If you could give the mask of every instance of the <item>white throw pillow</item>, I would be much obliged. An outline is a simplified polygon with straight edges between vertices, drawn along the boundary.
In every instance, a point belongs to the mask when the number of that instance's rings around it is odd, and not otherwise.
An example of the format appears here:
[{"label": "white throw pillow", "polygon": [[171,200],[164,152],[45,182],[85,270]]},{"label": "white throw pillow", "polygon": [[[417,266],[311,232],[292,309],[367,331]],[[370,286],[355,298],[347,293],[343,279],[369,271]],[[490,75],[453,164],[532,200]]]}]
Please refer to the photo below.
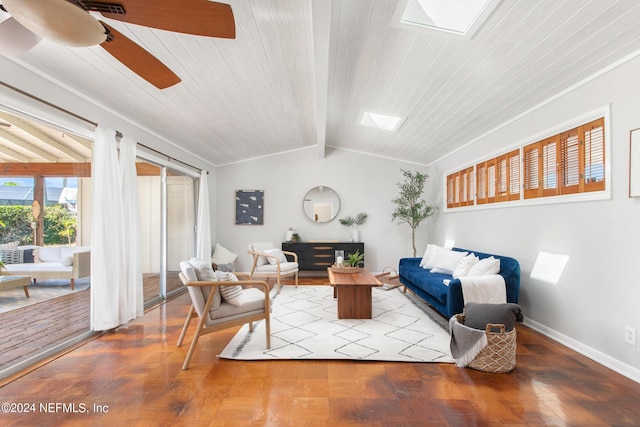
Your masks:
[{"label": "white throw pillow", "polygon": [[62,257],[61,252],[61,248],[57,246],[46,246],[38,248],[38,259],[42,262],[59,262]]},{"label": "white throw pillow", "polygon": [[463,252],[448,250],[439,250],[436,255],[435,259],[434,266],[430,271],[433,273],[452,274],[454,270],[462,259],[467,256],[468,252]]},{"label": "white throw pillow", "polygon": [[[258,243],[254,243],[253,245],[249,245],[249,247],[251,251],[260,252],[265,252],[266,250],[273,249],[273,244],[270,242],[262,242]],[[265,256],[260,255],[257,259],[256,266],[260,266],[268,264],[270,264]]]},{"label": "white throw pillow", "polygon": [[237,254],[233,253],[224,247],[217,243],[211,260],[214,264],[219,265],[231,264],[235,262],[238,256]]},{"label": "white throw pillow", "polygon": [[500,260],[492,256],[480,260],[471,268],[467,274],[467,276],[478,276],[496,274],[500,273]]},{"label": "white throw pillow", "polygon": [[[242,298],[243,294],[243,290],[241,284],[236,286],[221,286],[219,287],[221,295],[224,300],[230,304],[237,306],[241,306],[243,302]],[[218,281],[238,281],[237,277],[233,273],[218,271],[215,274]]]},{"label": "white throw pillow", "polygon": [[462,258],[454,270],[452,274],[453,278],[463,277],[467,275],[469,271],[480,259],[473,253],[471,253],[463,258]]},{"label": "white throw pillow", "polygon": [[426,269],[430,269],[434,267],[435,257],[439,250],[446,250],[443,248],[432,244],[428,244],[422,259],[420,263],[420,267],[422,267]]},{"label": "white throw pillow", "polygon": [[268,257],[267,258],[269,264],[275,265],[279,262],[287,262],[286,256],[284,254],[281,249],[269,249],[264,251],[265,254],[270,255],[277,257],[278,258]]},{"label": "white throw pillow", "polygon": [[68,267],[73,265],[73,257],[71,256],[65,256],[61,258],[60,263],[62,266],[66,266]]}]

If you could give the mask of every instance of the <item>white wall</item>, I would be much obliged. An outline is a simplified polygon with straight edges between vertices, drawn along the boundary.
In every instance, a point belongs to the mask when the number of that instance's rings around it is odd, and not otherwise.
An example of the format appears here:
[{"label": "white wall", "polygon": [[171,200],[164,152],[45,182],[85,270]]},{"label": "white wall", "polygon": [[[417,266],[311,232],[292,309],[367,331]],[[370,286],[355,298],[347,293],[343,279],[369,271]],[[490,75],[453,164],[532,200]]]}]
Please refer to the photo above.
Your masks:
[{"label": "white wall", "polygon": [[[531,325],[599,361],[640,381],[640,347],[624,343],[624,326],[631,326],[640,332],[640,275],[638,267],[640,232],[640,199],[628,199],[629,131],[640,126],[640,86],[637,82],[640,71],[640,59],[636,58],[568,93],[515,121],[485,136],[465,149],[438,162],[427,170],[438,185],[430,187],[431,196],[444,204],[443,184],[445,173],[474,161],[485,155],[605,105],[611,105],[611,159],[612,163],[611,198],[607,200],[443,213],[431,224],[436,243],[454,237],[457,246],[511,256],[520,261],[522,272],[520,304],[527,320]],[[530,278],[531,269],[539,251],[567,254],[570,258],[558,284],[554,285]]]},{"label": "white wall", "polygon": [[[325,159],[320,159],[316,147],[306,149],[218,168],[216,182],[217,200],[215,215],[218,243],[239,254],[238,269],[245,272],[250,269],[250,256],[246,253],[248,245],[255,242],[270,241],[279,246],[284,239],[287,229],[291,227],[300,234],[303,241],[322,239],[349,241],[351,237],[351,228],[339,225],[338,218],[363,212],[370,214],[367,222],[360,227],[360,238],[365,244],[365,266],[372,271],[380,271],[387,266],[397,267],[399,258],[412,255],[410,227],[406,225],[397,225],[390,220],[394,205],[390,201],[398,195],[397,183],[402,180],[401,169],[426,171],[424,167],[341,150],[329,150]],[[303,211],[303,198],[308,190],[320,184],[336,190],[341,202],[341,207],[337,219],[325,224],[314,223],[306,217]],[[237,189],[265,190],[264,225],[235,225],[235,193]],[[419,239],[426,240],[426,226],[419,229]]]}]

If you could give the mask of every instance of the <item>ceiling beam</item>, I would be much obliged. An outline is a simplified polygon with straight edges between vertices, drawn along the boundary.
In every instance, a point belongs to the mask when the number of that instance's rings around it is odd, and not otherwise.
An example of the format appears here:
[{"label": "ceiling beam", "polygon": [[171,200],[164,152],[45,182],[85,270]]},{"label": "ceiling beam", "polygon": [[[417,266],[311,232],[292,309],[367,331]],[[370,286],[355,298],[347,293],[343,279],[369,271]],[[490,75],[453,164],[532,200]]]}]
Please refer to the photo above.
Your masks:
[{"label": "ceiling beam", "polygon": [[[23,139],[16,136],[1,128],[0,129],[0,138],[15,145],[16,145],[25,150],[28,151],[34,155],[33,157],[39,157],[48,161],[55,162],[58,160],[56,156],[28,142]],[[25,162],[30,161],[28,157],[21,155],[26,158]]]},{"label": "ceiling beam", "polygon": [[0,163],[0,176],[40,176],[71,177],[91,177],[91,163],[87,162],[85,163]]},{"label": "ceiling beam", "polygon": [[315,82],[315,103],[316,135],[319,157],[323,159],[326,155],[326,137],[327,115],[328,82],[329,62],[329,45],[330,33],[331,1],[323,0],[312,0],[311,4],[312,8],[313,42]]},{"label": "ceiling beam", "polygon": [[7,156],[16,161],[23,162],[29,162],[30,159],[26,156],[11,149],[5,146],[0,144],[0,153],[5,154],[3,155]]},{"label": "ceiling beam", "polygon": [[63,153],[73,159],[82,162],[87,160],[83,155],[56,140],[38,129],[28,122],[22,119],[0,111],[0,118],[13,125],[32,136],[41,140],[55,149]]},{"label": "ceiling beam", "polygon": [[75,135],[71,135],[67,133],[64,133],[63,136],[64,138],[68,138],[77,143],[81,145],[85,148],[91,151],[92,149],[92,141],[89,140],[85,138]]}]

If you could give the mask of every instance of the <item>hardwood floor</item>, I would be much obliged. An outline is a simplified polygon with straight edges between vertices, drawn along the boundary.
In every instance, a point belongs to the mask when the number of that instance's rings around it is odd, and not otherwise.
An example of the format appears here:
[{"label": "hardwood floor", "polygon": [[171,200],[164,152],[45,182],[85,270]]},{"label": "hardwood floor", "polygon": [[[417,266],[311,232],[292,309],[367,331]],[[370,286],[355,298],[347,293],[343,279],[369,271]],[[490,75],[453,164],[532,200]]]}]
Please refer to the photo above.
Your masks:
[{"label": "hardwood floor", "polygon": [[[188,371],[180,370],[188,346],[177,348],[175,344],[190,302],[188,295],[183,295],[148,312],[141,318],[59,357],[0,388],[0,403],[8,403],[8,409],[21,409],[27,413],[0,413],[0,425],[129,425],[296,426],[449,426],[564,425],[579,426],[638,425],[640,421],[640,385],[523,326],[518,325],[517,365],[513,373],[491,374],[458,367],[452,364],[337,361],[232,361],[216,357],[236,332],[235,328],[207,335],[202,338]],[[305,279],[304,283],[314,282],[320,279]]]}]

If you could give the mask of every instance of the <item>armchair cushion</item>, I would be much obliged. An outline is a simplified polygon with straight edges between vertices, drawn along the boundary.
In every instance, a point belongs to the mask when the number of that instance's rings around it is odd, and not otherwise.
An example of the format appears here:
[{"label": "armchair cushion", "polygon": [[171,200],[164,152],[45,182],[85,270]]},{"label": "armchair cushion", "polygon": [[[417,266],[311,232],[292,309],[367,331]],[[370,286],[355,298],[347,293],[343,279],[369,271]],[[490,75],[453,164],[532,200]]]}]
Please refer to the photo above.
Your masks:
[{"label": "armchair cushion", "polygon": [[269,264],[275,265],[279,262],[284,263],[282,262],[287,262],[287,261],[286,257],[281,249],[269,249],[264,251],[265,254],[275,256],[275,258],[273,257],[267,257]]},{"label": "armchair cushion", "polygon": [[[294,262],[280,262],[280,271],[282,274],[293,271],[298,269],[298,263]],[[256,268],[255,273],[277,273],[278,264],[273,265],[267,264]]]},{"label": "armchair cushion", "polygon": [[[196,258],[192,258],[189,262],[184,264],[190,265],[193,268],[196,275],[196,281],[214,281],[218,280],[210,263],[200,260]],[[207,287],[193,288],[189,287],[189,292],[192,293],[192,297],[199,303],[195,305],[199,315],[204,307],[211,288]],[[212,309],[216,309],[220,307],[222,298],[219,289],[215,288],[216,293],[212,303]],[[190,281],[195,281],[190,279],[185,270],[186,266],[183,267],[182,261],[180,264],[182,272]]]},{"label": "armchair cushion", "polygon": [[253,312],[259,313],[264,312],[265,302],[265,296],[263,292],[256,288],[242,289],[242,300],[243,302],[241,306],[236,306],[224,301],[223,301],[218,309],[209,311],[209,318],[206,323],[207,327],[218,322],[215,321],[219,319],[226,322],[235,318],[241,318]]}]

